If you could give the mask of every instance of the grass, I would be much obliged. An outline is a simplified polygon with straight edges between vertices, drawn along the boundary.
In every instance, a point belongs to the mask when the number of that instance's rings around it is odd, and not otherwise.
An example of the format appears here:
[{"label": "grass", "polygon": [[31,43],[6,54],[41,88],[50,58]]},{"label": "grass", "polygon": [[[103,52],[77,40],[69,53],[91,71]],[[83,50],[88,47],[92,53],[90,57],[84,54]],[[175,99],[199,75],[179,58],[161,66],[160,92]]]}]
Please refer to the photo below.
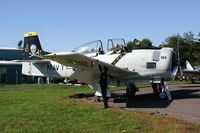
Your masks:
[{"label": "grass", "polygon": [[14,85],[16,84],[12,84],[10,85],[0,85],[0,89],[9,89],[24,88],[48,88],[46,87],[50,88],[49,87],[53,88],[66,87],[66,85],[64,84],[49,84],[51,85],[47,84],[20,84]]},{"label": "grass", "polygon": [[[28,87],[32,88],[47,87],[51,87],[51,89],[37,90],[13,91],[0,91],[0,132],[57,132],[137,132],[146,132],[150,133],[159,132],[188,132],[193,133],[200,132],[200,125],[189,123],[184,121],[169,117],[163,116],[155,116],[148,113],[131,112],[115,108],[111,108],[106,110],[101,105],[97,105],[90,103],[83,103],[80,101],[74,99],[70,99],[68,96],[81,93],[89,93],[94,92],[88,87],[84,87],[68,88],[63,85],[58,85],[58,89],[56,85],[28,85]],[[13,85],[14,86],[3,86],[12,88],[17,87]],[[20,86],[27,88],[27,85],[22,85]]]},{"label": "grass", "polygon": [[[51,85],[47,84],[18,84],[16,85],[0,85],[0,89],[9,89],[24,88],[50,88],[48,87],[55,88],[65,88],[68,86],[64,84],[49,84]],[[136,86],[139,87],[149,87],[152,85],[149,83],[137,83]],[[191,82],[182,82],[176,81],[178,82],[168,82],[169,85],[182,84],[188,84]],[[117,87],[108,87],[112,90],[123,89],[127,87],[125,86],[121,86]]]}]

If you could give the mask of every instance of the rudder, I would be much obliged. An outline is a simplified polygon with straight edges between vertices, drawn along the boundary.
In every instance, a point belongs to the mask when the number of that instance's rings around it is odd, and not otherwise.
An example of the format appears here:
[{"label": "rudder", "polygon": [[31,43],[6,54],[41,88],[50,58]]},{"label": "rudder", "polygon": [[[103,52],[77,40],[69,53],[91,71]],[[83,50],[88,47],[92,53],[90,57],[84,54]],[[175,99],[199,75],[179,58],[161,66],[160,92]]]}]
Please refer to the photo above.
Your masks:
[{"label": "rudder", "polygon": [[39,39],[37,32],[32,32],[24,34],[24,43],[25,59],[40,59],[44,58],[43,55],[44,55],[44,51],[42,49]]}]

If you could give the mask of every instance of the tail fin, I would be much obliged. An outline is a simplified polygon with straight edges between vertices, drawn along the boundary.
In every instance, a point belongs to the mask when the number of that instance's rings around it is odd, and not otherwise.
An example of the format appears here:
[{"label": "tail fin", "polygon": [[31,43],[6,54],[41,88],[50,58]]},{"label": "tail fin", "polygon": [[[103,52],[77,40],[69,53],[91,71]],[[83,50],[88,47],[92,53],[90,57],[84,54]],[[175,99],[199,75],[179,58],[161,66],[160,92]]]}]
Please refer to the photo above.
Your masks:
[{"label": "tail fin", "polygon": [[186,69],[189,70],[194,70],[194,69],[189,62],[190,61],[186,61]]},{"label": "tail fin", "polygon": [[32,32],[24,34],[24,46],[25,56],[24,54],[25,59],[40,59],[44,58],[43,56],[45,53],[42,49],[37,33],[38,32]]}]

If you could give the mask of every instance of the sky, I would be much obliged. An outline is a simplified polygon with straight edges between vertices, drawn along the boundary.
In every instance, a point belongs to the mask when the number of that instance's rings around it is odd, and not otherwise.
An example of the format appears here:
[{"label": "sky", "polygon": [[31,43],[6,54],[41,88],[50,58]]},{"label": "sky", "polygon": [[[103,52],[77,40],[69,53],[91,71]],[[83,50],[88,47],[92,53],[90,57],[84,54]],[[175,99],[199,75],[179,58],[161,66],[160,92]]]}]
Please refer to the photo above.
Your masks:
[{"label": "sky", "polygon": [[18,40],[23,40],[24,34],[30,32],[37,32],[44,51],[53,52],[70,51],[87,42],[95,40],[102,40],[105,50],[106,46],[107,40],[111,38],[123,38],[127,41],[131,41],[135,38],[141,40],[144,38],[149,38],[153,43],[153,45],[157,46],[163,42],[168,37],[177,34],[177,33],[182,34],[185,32],[192,31],[197,35],[200,31],[200,7],[199,9],[200,1],[198,0],[124,0],[30,0],[32,1],[24,0],[0,0],[0,47],[17,47]]}]

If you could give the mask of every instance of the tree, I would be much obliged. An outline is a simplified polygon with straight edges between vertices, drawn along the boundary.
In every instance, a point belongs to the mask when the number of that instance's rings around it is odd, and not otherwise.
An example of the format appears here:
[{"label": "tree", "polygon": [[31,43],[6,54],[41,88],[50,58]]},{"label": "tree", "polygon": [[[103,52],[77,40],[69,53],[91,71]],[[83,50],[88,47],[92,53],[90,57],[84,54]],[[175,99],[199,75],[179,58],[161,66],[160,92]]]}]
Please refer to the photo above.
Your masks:
[{"label": "tree", "polygon": [[183,66],[185,65],[185,61],[187,60],[192,63],[190,64],[196,65],[200,64],[200,52],[199,54],[200,49],[200,45],[198,41],[194,38],[195,34],[190,31],[189,32],[185,32],[182,36],[178,34],[170,36],[165,39],[164,46],[171,47],[176,49],[177,45],[177,41],[179,40],[179,46],[180,54],[181,66]]},{"label": "tree", "polygon": [[198,40],[199,45],[200,43],[200,31],[198,34],[198,39],[197,37]]},{"label": "tree", "polygon": [[[132,41],[128,41],[127,43],[127,47],[128,51],[133,51],[131,50],[135,48],[133,47],[137,45],[134,43],[137,43],[135,42],[139,40],[135,39]],[[141,41],[139,42],[142,42],[147,45],[147,46],[152,47],[152,42],[149,40],[151,39],[145,38]],[[141,47],[143,45],[142,43]]]},{"label": "tree", "polygon": [[133,47],[133,43],[134,42],[131,41],[127,42],[127,47],[128,51],[132,51]]},{"label": "tree", "polygon": [[151,47],[152,47],[152,42],[149,40],[151,39],[145,38],[142,40],[142,42]]}]

